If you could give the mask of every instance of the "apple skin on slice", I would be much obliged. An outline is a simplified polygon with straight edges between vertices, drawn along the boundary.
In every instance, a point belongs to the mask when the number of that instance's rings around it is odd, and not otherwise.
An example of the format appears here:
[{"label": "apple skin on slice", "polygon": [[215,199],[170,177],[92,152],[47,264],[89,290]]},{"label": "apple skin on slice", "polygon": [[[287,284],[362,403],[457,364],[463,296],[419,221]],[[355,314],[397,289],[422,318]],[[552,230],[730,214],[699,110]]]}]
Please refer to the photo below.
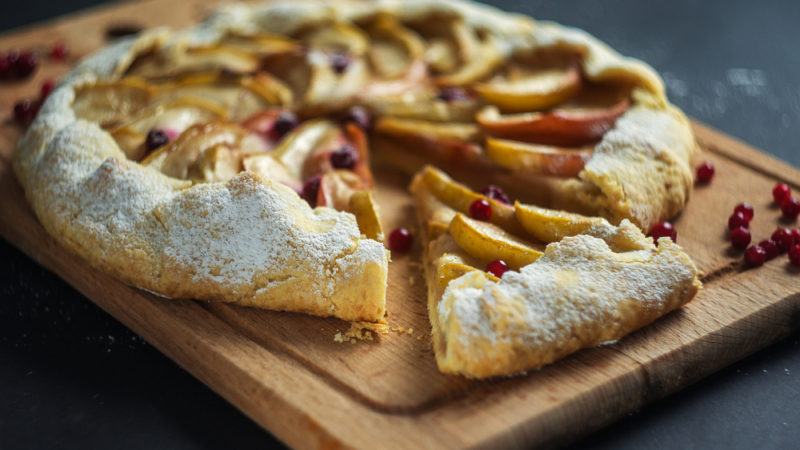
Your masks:
[{"label": "apple skin on slice", "polygon": [[578,214],[544,208],[532,205],[528,205],[515,202],[515,214],[519,222],[528,233],[537,240],[545,243],[556,242],[567,236],[573,236],[584,233],[589,229],[607,224],[606,220],[596,217],[589,217]]},{"label": "apple skin on slice", "polygon": [[377,205],[371,191],[365,190],[360,190],[352,193],[349,200],[348,210],[355,215],[359,229],[366,237],[383,242],[384,236],[377,209]]},{"label": "apple skin on slice", "polygon": [[506,115],[501,115],[497,107],[486,107],[476,115],[476,120],[487,134],[492,136],[554,146],[580,146],[598,142],[614,125],[616,121],[630,107],[630,101],[627,96],[623,97],[593,92],[548,112],[536,112]]},{"label": "apple skin on slice", "polygon": [[485,262],[501,259],[507,263],[514,271],[539,259],[543,253],[535,249],[526,242],[514,236],[493,224],[467,218],[464,214],[457,213],[449,224],[449,232],[459,247],[471,256]]},{"label": "apple skin on slice", "polygon": [[570,65],[565,67],[540,70],[518,79],[486,82],[475,85],[474,89],[488,104],[495,105],[503,112],[520,112],[544,110],[564,102],[574,96],[581,88],[581,76],[579,68],[575,65]]},{"label": "apple skin on slice", "polygon": [[516,141],[492,138],[487,138],[485,148],[487,157],[500,166],[515,172],[536,175],[543,175],[563,177],[575,177],[581,172],[592,153],[592,147],[564,148],[538,144],[532,144]]}]

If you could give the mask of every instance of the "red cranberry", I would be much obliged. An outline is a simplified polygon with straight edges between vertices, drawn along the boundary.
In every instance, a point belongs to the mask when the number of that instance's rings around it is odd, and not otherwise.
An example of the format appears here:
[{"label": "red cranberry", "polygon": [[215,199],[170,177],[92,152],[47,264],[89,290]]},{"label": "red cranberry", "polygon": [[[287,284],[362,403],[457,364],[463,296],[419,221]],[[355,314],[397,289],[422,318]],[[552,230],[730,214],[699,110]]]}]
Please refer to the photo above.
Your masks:
[{"label": "red cranberry", "polygon": [[40,93],[40,99],[43,100],[47,98],[54,89],[55,87],[55,83],[52,79],[48,79],[43,82],[41,86]]},{"label": "red cranberry", "polygon": [[696,178],[699,183],[706,184],[710,182],[714,176],[715,170],[713,163],[709,161],[705,161],[697,167],[696,172]]},{"label": "red cranberry", "polygon": [[469,211],[471,217],[477,220],[485,221],[489,221],[492,215],[492,211],[490,203],[485,199],[479,199],[472,202],[470,206]]},{"label": "red cranberry", "polygon": [[18,102],[14,105],[14,118],[17,123],[22,126],[28,126],[35,118],[38,112],[40,106],[39,102],[26,99]]},{"label": "red cranberry", "polygon": [[668,221],[664,221],[653,226],[651,229],[649,234],[654,240],[657,244],[658,239],[662,237],[668,237],[674,242],[676,242],[677,236],[677,232],[672,224]]},{"label": "red cranberry", "polygon": [[792,220],[796,220],[800,214],[800,200],[794,197],[790,197],[781,203],[781,208],[783,215],[786,219]]},{"label": "red cranberry", "polygon": [[466,90],[462,88],[458,87],[443,87],[439,92],[437,97],[442,100],[449,102],[453,101],[457,101],[468,100],[470,97]]},{"label": "red cranberry", "polygon": [[26,78],[30,76],[35,70],[38,64],[38,61],[36,57],[32,52],[27,51],[20,54],[14,63],[14,72],[17,78]]},{"label": "red cranberry", "polygon": [[744,216],[748,223],[753,220],[754,214],[754,208],[748,203],[744,202],[737,205],[734,210],[734,213],[741,212]]},{"label": "red cranberry", "polygon": [[793,242],[794,245],[800,245],[800,229],[792,229],[790,232]]},{"label": "red cranberry", "polygon": [[331,66],[335,73],[340,74],[344,73],[350,64],[351,63],[351,59],[346,53],[337,52],[333,53],[329,56]]},{"label": "red cranberry", "polygon": [[748,266],[754,267],[763,265],[767,261],[767,256],[766,251],[762,247],[758,245],[754,245],[747,248],[745,255],[745,261]]},{"label": "red cranberry", "polygon": [[330,160],[333,167],[339,169],[352,169],[358,161],[358,155],[354,149],[349,145],[345,145],[330,154]]},{"label": "red cranberry", "polygon": [[49,57],[54,60],[60,61],[65,59],[68,53],[67,46],[62,42],[54,44],[51,48],[49,52]]},{"label": "red cranberry", "polygon": [[289,111],[284,111],[279,114],[274,123],[273,129],[276,135],[276,139],[279,139],[294,129],[299,123],[297,116],[293,112]]},{"label": "red cranberry", "polygon": [[388,242],[390,250],[403,253],[407,252],[411,248],[413,241],[413,237],[410,231],[405,228],[401,227],[395,229],[390,233]]},{"label": "red cranberry", "polygon": [[781,205],[785,200],[789,198],[791,194],[791,190],[787,184],[783,183],[779,183],[774,186],[772,193],[773,197],[776,204]]},{"label": "red cranberry", "polygon": [[731,244],[734,248],[740,249],[744,249],[750,244],[751,240],[751,235],[750,231],[746,228],[741,226],[731,230],[729,236]]},{"label": "red cranberry", "polygon": [[776,243],[769,239],[766,239],[759,242],[758,246],[762,248],[765,252],[766,258],[767,260],[771,260],[777,257],[781,253]]},{"label": "red cranberry", "polygon": [[776,244],[779,250],[783,252],[787,251],[793,244],[794,239],[791,233],[787,228],[780,227],[775,230],[771,236],[771,240]]},{"label": "red cranberry", "polygon": [[789,251],[789,260],[791,264],[795,266],[800,267],[800,244],[795,244]]},{"label": "red cranberry", "polygon": [[8,55],[0,55],[0,79],[6,79],[10,78],[12,74],[13,66],[12,62],[9,60]]},{"label": "red cranberry", "polygon": [[152,129],[147,133],[145,144],[147,149],[152,151],[168,143],[169,139],[168,135],[162,130],[158,129]]},{"label": "red cranberry", "polygon": [[749,227],[749,222],[741,211],[737,212],[734,212],[729,218],[728,222],[728,226],[729,230],[739,227]]},{"label": "red cranberry", "polygon": [[301,197],[307,201],[311,207],[315,207],[317,202],[317,198],[319,191],[321,183],[321,176],[315,175],[305,181],[302,187],[301,193]]},{"label": "red cranberry", "polygon": [[511,204],[511,200],[499,186],[493,185],[488,185],[480,192],[489,198],[493,199],[505,204]]},{"label": "red cranberry", "polygon": [[486,271],[494,275],[499,278],[501,278],[503,274],[509,270],[507,263],[502,260],[498,259],[492,261],[488,263],[486,267]]},{"label": "red cranberry", "polygon": [[371,126],[371,119],[370,114],[367,109],[362,106],[354,106],[349,108],[345,117],[345,121],[354,123],[363,130],[369,130]]}]

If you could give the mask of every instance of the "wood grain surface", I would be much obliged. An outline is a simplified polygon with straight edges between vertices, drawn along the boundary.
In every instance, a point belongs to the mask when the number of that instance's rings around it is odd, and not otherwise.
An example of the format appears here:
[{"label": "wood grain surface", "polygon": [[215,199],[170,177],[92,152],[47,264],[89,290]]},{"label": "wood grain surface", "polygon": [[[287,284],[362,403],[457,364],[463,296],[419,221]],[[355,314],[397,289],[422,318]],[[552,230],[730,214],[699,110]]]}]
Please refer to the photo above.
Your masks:
[{"label": "wood grain surface", "polygon": [[[49,268],[289,445],[302,448],[376,447],[413,448],[555,445],[575,439],[655,399],[675,391],[777,340],[796,326],[800,304],[800,276],[782,257],[757,270],[742,270],[741,255],[727,246],[725,220],[736,203],[746,200],[755,206],[754,239],[765,239],[780,222],[780,213],[771,203],[770,188],[779,179],[799,190],[800,171],[698,123],[695,128],[699,140],[718,170],[712,185],[695,188],[690,204],[676,221],[680,241],[704,273],[705,288],[691,304],[611,346],[582,351],[553,365],[523,377],[476,382],[438,373],[431,350],[419,248],[407,255],[395,256],[390,268],[388,306],[390,326],[404,329],[354,344],[334,342],[334,335],[349,325],[337,320],[186,301],[166,301],[125,285],[93,269],[58,246],[36,221],[10,168],[10,156],[20,133],[8,114],[17,98],[36,96],[41,81],[69,70],[68,63],[45,62],[32,81],[0,85],[0,110],[4,111],[0,134],[0,235]],[[166,0],[120,3],[0,36],[0,48],[45,48],[57,40],[64,40],[73,51],[72,61],[104,44],[107,27],[117,24],[182,26],[197,20],[208,11],[210,5],[197,1]],[[415,219],[404,175],[378,169],[378,195],[386,230],[399,225],[414,227]]]}]

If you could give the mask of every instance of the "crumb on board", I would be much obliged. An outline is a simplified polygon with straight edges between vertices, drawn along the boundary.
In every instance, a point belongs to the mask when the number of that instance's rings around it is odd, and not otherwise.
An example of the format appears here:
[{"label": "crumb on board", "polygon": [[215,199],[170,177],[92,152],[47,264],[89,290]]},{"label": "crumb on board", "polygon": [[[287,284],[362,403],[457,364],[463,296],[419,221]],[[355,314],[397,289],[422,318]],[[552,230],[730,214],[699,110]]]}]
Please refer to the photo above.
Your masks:
[{"label": "crumb on board", "polygon": [[[392,325],[385,322],[374,323],[370,322],[352,322],[349,329],[343,332],[338,329],[333,338],[334,342],[341,343],[349,342],[350,343],[355,343],[359,341],[373,341],[376,334],[386,335],[390,332],[394,332],[400,334],[410,335],[414,334],[414,328]],[[422,339],[420,335],[417,340]]]}]

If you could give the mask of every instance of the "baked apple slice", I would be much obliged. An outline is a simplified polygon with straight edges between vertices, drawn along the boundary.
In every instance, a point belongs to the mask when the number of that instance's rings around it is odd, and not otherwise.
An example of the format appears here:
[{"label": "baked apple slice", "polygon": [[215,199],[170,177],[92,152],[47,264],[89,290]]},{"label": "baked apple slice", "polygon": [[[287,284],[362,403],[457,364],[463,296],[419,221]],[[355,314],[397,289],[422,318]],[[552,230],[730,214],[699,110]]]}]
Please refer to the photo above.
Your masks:
[{"label": "baked apple slice", "polygon": [[551,108],[573,97],[581,89],[581,74],[577,65],[568,65],[561,67],[557,67],[525,72],[518,76],[476,84],[473,88],[486,102],[497,107],[503,112],[516,112],[537,111]]},{"label": "baked apple slice", "polygon": [[532,144],[516,141],[487,137],[485,147],[486,156],[496,164],[513,172],[535,175],[546,175],[562,177],[575,177],[582,171],[586,162],[591,157],[592,147],[567,148],[538,144]]},{"label": "baked apple slice", "polygon": [[72,108],[76,116],[87,121],[98,123],[102,127],[108,129],[119,125],[129,120],[132,116],[146,108],[152,102],[157,90],[141,79],[133,78],[124,78],[113,82],[100,82],[81,86],[76,88],[75,98],[72,104]]},{"label": "baked apple slice", "polygon": [[335,22],[326,26],[318,27],[302,32],[298,37],[299,40],[309,47],[325,52],[338,53],[343,53],[352,56],[360,56],[365,54],[369,47],[370,43],[368,38],[363,31],[354,26],[344,22]]},{"label": "baked apple slice", "polygon": [[378,206],[371,191],[365,190],[359,190],[352,193],[348,202],[348,209],[356,218],[360,230],[366,237],[380,241],[384,241],[384,235],[378,212]]},{"label": "baked apple slice", "polygon": [[218,42],[222,45],[236,48],[260,56],[264,56],[276,54],[294,52],[301,49],[301,44],[293,39],[283,36],[266,33],[245,33],[237,31],[230,31]]},{"label": "baked apple slice", "polygon": [[499,259],[504,261],[511,269],[516,270],[537,260],[543,253],[533,248],[532,244],[516,237],[503,229],[493,224],[468,218],[463,213],[457,213],[449,224],[449,233],[458,245],[469,255],[480,260],[485,263]]},{"label": "baked apple slice", "polygon": [[617,120],[628,108],[630,103],[628,90],[600,86],[586,89],[574,99],[548,112],[538,112],[504,115],[495,107],[487,107],[481,110],[475,118],[486,133],[493,136],[555,146],[579,146],[594,143],[600,140],[605,133],[613,127]]},{"label": "baked apple slice", "polygon": [[424,55],[424,45],[418,36],[395,20],[383,16],[378,18],[367,27],[370,39],[370,46],[366,56],[373,79],[366,87],[361,95],[362,99],[396,96],[422,89],[428,76],[427,67],[423,59]]},{"label": "baked apple slice", "polygon": [[205,46],[183,48],[179,46],[167,47],[158,52],[146,53],[137,58],[127,72],[127,76],[138,76],[149,79],[163,79],[193,72],[206,72],[216,70],[224,70],[229,73],[247,74],[256,72],[260,65],[260,58],[255,54],[233,46],[216,44]]}]

